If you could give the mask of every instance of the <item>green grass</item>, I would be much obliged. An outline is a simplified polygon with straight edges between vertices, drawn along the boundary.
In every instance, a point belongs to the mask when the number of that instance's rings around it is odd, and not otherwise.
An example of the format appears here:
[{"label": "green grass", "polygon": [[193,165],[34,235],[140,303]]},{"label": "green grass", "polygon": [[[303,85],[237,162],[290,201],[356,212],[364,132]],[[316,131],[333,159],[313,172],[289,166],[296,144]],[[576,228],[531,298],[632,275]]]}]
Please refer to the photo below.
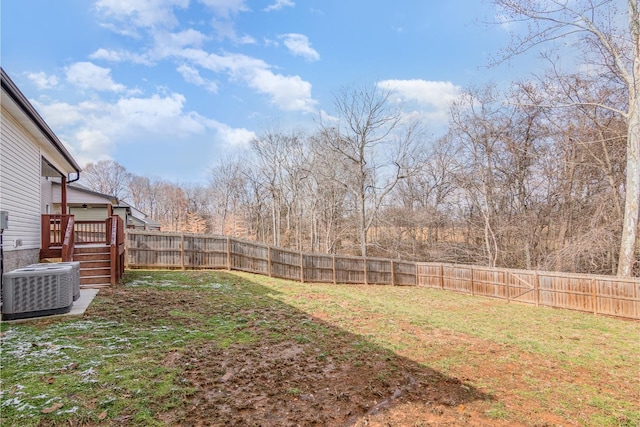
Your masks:
[{"label": "green grass", "polygon": [[[90,423],[162,425],[159,414],[182,407],[195,390],[185,374],[186,365],[166,362],[171,354],[202,343],[214,344],[219,351],[229,351],[236,344],[258,349],[262,345],[286,342],[317,347],[317,360],[331,358],[359,367],[382,348],[452,376],[462,377],[471,370],[518,365],[522,373],[508,397],[536,403],[537,411],[548,412],[585,425],[622,426],[640,425],[638,378],[640,363],[640,323],[581,313],[533,307],[421,288],[304,284],[241,273],[172,271],[166,272],[132,271],[126,273],[126,286],[132,297],[119,305],[102,293],[95,299],[86,318],[0,325],[2,340],[0,367],[0,415],[4,426],[69,425],[69,421]],[[497,397],[486,405],[484,415],[499,420],[525,421],[527,416],[499,399],[508,386],[488,375],[473,385]],[[165,316],[151,316],[162,304],[163,294],[184,296],[184,304],[168,309]],[[335,354],[331,343],[346,334],[355,334],[348,353]],[[616,384],[626,384],[635,380],[634,394],[626,395],[616,389]],[[571,373],[579,370],[592,381],[573,383]],[[478,343],[497,349],[497,353],[477,354]],[[308,391],[292,385],[287,394],[295,396]],[[377,380],[384,382],[391,371],[381,371]],[[155,298],[152,304],[145,304],[144,298]],[[313,320],[319,315],[324,322]]]},{"label": "green grass", "polygon": [[[367,336],[368,343],[386,348],[450,375],[460,375],[470,369],[517,364],[522,366],[523,376],[516,392],[534,399],[543,408],[552,404],[561,417],[573,419],[585,409],[589,414],[578,420],[584,425],[627,426],[640,424],[640,323],[565,310],[541,308],[425,288],[378,286],[339,286],[328,284],[305,284],[276,280],[260,276],[252,280],[274,290],[273,297],[309,313],[322,314],[323,318],[349,332]],[[506,350],[497,360],[494,354],[475,354],[473,338]],[[487,411],[488,416],[501,419],[512,415],[498,402]],[[589,384],[574,383],[572,376],[575,370],[588,371]],[[634,394],[628,395],[616,391],[616,385],[630,383]],[[503,386],[488,379],[482,386],[491,393]],[[535,361],[522,361],[522,356],[530,354]],[[599,383],[606,383],[606,392],[599,388]],[[416,336],[416,330],[425,335],[426,339]],[[439,343],[446,346],[446,351],[440,350]],[[523,414],[520,421],[527,421]]]},{"label": "green grass", "polygon": [[[104,410],[114,419],[125,413],[135,413],[135,418],[141,423],[154,424],[149,402],[163,401],[165,405],[160,410],[180,405],[184,395],[190,392],[189,388],[179,384],[181,379],[179,370],[165,368],[152,362],[160,349],[175,347],[186,332],[180,328],[141,328],[131,325],[102,321],[69,320],[42,325],[3,325],[1,413],[4,425],[37,425],[42,417],[53,423],[62,423],[71,416],[79,420],[96,422]],[[48,414],[42,413],[55,404],[63,404],[60,409]]]},{"label": "green grass", "polygon": [[509,418],[509,413],[505,407],[504,403],[500,402],[494,404],[490,409],[486,411],[486,413],[490,418],[505,420]]},{"label": "green grass", "polygon": [[640,359],[640,323],[564,310],[540,308],[495,300],[424,288],[379,286],[340,286],[321,284],[302,284],[257,276],[254,281],[276,291],[272,296],[307,312],[322,311],[332,315],[350,330],[357,324],[362,312],[378,315],[380,320],[376,323],[375,338],[379,343],[400,345],[393,337],[401,331],[395,319],[401,319],[426,331],[437,330],[442,333],[465,334],[493,342],[513,346],[520,350],[551,356],[572,365],[587,366],[597,363],[606,367],[637,366]]}]

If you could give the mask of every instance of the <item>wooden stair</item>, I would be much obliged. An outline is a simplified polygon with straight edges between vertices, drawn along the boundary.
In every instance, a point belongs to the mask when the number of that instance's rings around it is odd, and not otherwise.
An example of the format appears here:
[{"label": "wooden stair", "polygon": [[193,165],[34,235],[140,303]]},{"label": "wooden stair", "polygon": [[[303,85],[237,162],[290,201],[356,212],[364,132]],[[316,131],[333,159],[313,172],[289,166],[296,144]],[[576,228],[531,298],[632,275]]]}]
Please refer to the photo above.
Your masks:
[{"label": "wooden stair", "polygon": [[81,288],[107,286],[111,285],[111,268],[110,247],[107,245],[93,244],[95,245],[76,245],[73,257],[74,261],[80,261],[80,284]]}]

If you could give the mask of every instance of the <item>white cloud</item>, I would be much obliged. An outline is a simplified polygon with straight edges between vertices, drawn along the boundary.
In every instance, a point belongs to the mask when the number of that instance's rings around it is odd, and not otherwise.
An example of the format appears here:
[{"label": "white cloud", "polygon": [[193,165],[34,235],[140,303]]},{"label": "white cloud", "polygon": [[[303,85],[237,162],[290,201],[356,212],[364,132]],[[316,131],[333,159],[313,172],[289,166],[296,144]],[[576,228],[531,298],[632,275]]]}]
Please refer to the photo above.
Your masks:
[{"label": "white cloud", "polygon": [[318,113],[319,117],[322,123],[323,122],[331,123],[334,125],[338,125],[339,124],[340,118],[331,114],[325,110],[321,109]]},{"label": "white cloud", "polygon": [[292,54],[297,56],[301,56],[311,61],[315,61],[320,59],[320,56],[317,51],[312,48],[307,36],[302,34],[294,33],[290,33],[279,36],[284,40],[284,44],[289,50]]},{"label": "white cloud", "polygon": [[226,72],[233,81],[243,82],[260,93],[270,95],[272,103],[282,110],[291,111],[312,111],[316,102],[311,96],[311,84],[303,80],[298,76],[286,76],[272,72],[268,64],[261,60],[240,54],[231,54],[219,55],[193,49],[188,49],[181,52],[182,57],[203,68],[216,72]]},{"label": "white cloud", "polygon": [[116,83],[112,80],[110,73],[110,69],[106,68],[100,67],[90,62],[78,62],[66,68],[66,77],[69,82],[83,89],[91,89],[100,91],[123,92],[126,88],[124,85]]},{"label": "white cloud", "polygon": [[[154,135],[158,136],[173,135],[179,137],[184,137],[191,134],[198,134],[204,131],[205,127],[196,114],[183,112],[185,97],[180,94],[173,93],[166,96],[153,95],[149,98],[132,97],[128,98],[121,98],[115,105],[111,105],[109,123],[114,119],[117,124],[111,126],[115,135],[120,136],[133,134],[140,136]],[[109,126],[105,122],[103,126]]]},{"label": "white cloud", "polygon": [[81,163],[109,158],[119,144],[135,144],[135,140],[145,141],[150,138],[159,142],[173,143],[199,135],[206,135],[208,131],[216,132],[219,142],[233,146],[246,145],[256,134],[244,128],[234,128],[185,109],[186,98],[179,93],[170,93],[162,96],[157,94],[149,97],[122,97],[115,102],[109,103],[98,99],[79,103],[74,105],[60,102],[34,102],[36,107],[69,147],[75,158]]},{"label": "white cloud", "polygon": [[208,39],[205,35],[195,30],[190,29],[182,32],[175,33],[160,31],[154,34],[154,49],[152,55],[155,57],[160,59],[172,56],[179,55],[182,50],[189,48],[199,49],[202,44]]},{"label": "white cloud", "polygon": [[268,12],[282,9],[285,7],[294,7],[295,5],[294,1],[288,0],[275,0],[277,1],[273,4],[269,6],[262,10]]},{"label": "white cloud", "polygon": [[219,40],[223,40],[227,39],[232,41],[237,44],[243,45],[252,44],[256,44],[256,40],[251,36],[247,34],[241,35],[243,36],[238,36],[236,30],[234,22],[230,20],[220,20],[214,19],[211,24],[215,31]]},{"label": "white cloud", "polygon": [[128,24],[121,24],[122,26],[118,26],[112,23],[100,23],[99,26],[108,30],[112,32],[120,35],[137,39],[141,38],[140,34],[135,26]]},{"label": "white cloud", "polygon": [[303,80],[298,76],[285,76],[273,73],[269,70],[263,69],[255,69],[253,74],[248,80],[249,85],[260,92],[270,95],[273,103],[281,109],[287,111],[313,111],[316,101],[311,98],[311,84]]},{"label": "white cloud", "polygon": [[255,133],[244,128],[232,128],[227,125],[219,123],[215,123],[214,126],[217,130],[220,140],[226,145],[234,147],[248,147],[251,140],[255,139],[257,136]]},{"label": "white cloud", "polygon": [[[84,128],[75,133],[75,138],[77,142],[77,147],[76,151],[81,158],[95,161],[104,159],[109,157],[107,153],[109,152],[112,145],[112,141],[102,130],[96,129],[90,129]],[[83,160],[82,163],[86,163]]]},{"label": "white cloud", "polygon": [[152,63],[147,56],[141,55],[126,51],[121,51],[109,50],[101,48],[89,55],[90,59],[98,60],[102,60],[110,62],[125,62],[125,61],[138,64],[148,65],[152,65]]},{"label": "white cloud", "polygon": [[62,102],[53,102],[48,104],[43,102],[33,101],[34,105],[39,112],[41,112],[49,126],[54,129],[61,129],[75,124],[81,121],[83,116],[80,109],[76,106]]},{"label": "white cloud", "polygon": [[28,73],[27,76],[36,86],[37,88],[42,90],[47,89],[51,89],[57,86],[59,81],[57,77],[53,75],[50,76],[43,72],[37,73]]},{"label": "white cloud", "polygon": [[178,72],[182,75],[186,82],[194,84],[200,86],[204,87],[208,92],[216,93],[218,89],[217,83],[209,81],[205,79],[200,75],[198,70],[192,67],[186,65],[182,65],[177,68]]},{"label": "white cloud", "polygon": [[431,81],[416,79],[410,80],[385,80],[377,83],[378,87],[389,91],[396,97],[397,101],[405,103],[412,103],[415,109],[403,115],[405,120],[416,120],[426,122],[436,126],[444,126],[448,123],[450,105],[459,97],[462,88],[447,81]]},{"label": "white cloud", "polygon": [[216,12],[220,16],[225,17],[242,12],[249,11],[250,9],[246,4],[246,0],[199,0],[199,2],[207,6]]},{"label": "white cloud", "polygon": [[178,24],[178,20],[173,12],[174,8],[186,8],[189,4],[189,0],[138,0],[134,1],[128,0],[98,0],[96,4],[98,11],[108,18],[114,18],[124,23],[130,23],[136,27],[153,28],[160,27],[171,28]]},{"label": "white cloud", "polygon": [[176,33],[160,33],[160,35],[155,36],[160,38],[161,43],[169,43],[177,48],[192,47],[200,48],[205,41],[209,39],[206,35],[196,30],[190,29]]},{"label": "white cloud", "polygon": [[[152,47],[145,52],[134,53],[125,51],[99,49],[91,54],[91,59],[115,62],[128,61],[139,64],[152,65],[161,61],[174,60],[178,63],[176,67],[184,79],[192,83],[204,86],[210,91],[217,91],[217,84],[202,78],[202,71],[207,70],[226,75],[230,81],[245,85],[261,94],[267,95],[272,104],[283,110],[290,111],[312,111],[316,102],[311,96],[311,84],[296,75],[286,75],[273,72],[272,66],[261,60],[244,55],[224,52],[220,54],[210,53],[203,47],[209,37],[193,28],[175,33],[167,30],[176,24],[175,7],[188,7],[188,0],[141,0],[134,2],[127,0],[98,0],[98,7],[104,16],[114,19],[124,26],[132,23],[139,28],[145,28],[145,35],[152,38]],[[249,10],[245,0],[196,0],[211,9],[220,19],[214,18],[212,24],[222,38],[241,44],[256,44],[255,39],[249,35],[240,36],[236,34],[232,19],[233,15]],[[309,60],[318,60],[320,56],[311,46],[307,37],[301,34],[288,34],[283,36],[284,43],[293,54],[301,56]],[[112,85],[108,84],[107,75],[102,75],[100,89],[105,90],[125,90],[111,81]],[[72,80],[79,85],[89,86],[90,81],[77,76]],[[280,7],[293,6],[292,1],[279,2]]]},{"label": "white cloud", "polygon": [[255,44],[257,43],[255,38],[249,35],[246,34],[242,36],[237,38],[236,39],[235,41],[240,44],[246,45],[249,44]]},{"label": "white cloud", "polygon": [[390,91],[398,96],[401,101],[413,101],[423,106],[438,109],[447,109],[451,104],[460,94],[461,88],[448,81],[430,81],[417,79],[411,80],[386,80],[378,82],[377,85],[382,88]]}]

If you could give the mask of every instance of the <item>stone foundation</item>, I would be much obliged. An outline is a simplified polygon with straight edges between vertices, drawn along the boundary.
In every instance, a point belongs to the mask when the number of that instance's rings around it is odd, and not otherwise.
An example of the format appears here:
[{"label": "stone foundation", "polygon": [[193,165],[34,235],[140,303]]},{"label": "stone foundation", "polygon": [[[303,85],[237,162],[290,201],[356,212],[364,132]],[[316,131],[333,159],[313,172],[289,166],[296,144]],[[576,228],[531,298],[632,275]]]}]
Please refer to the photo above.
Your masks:
[{"label": "stone foundation", "polygon": [[39,249],[23,249],[25,250],[5,251],[3,253],[3,262],[4,272],[7,272],[33,264],[39,262]]}]

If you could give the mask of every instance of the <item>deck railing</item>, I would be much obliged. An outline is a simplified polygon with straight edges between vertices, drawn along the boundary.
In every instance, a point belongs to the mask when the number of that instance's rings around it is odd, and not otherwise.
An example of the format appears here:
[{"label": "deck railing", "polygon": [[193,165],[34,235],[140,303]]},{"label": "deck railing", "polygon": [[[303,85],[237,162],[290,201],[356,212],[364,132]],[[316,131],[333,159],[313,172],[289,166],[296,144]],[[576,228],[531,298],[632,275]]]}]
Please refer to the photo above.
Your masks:
[{"label": "deck railing", "polygon": [[79,244],[107,243],[107,228],[106,221],[102,220],[103,221],[77,221],[75,228],[75,241]]},{"label": "deck railing", "polygon": [[61,254],[64,236],[66,232],[69,220],[73,218],[73,215],[50,214],[42,215],[41,224],[41,249],[40,258],[61,258]]},{"label": "deck railing", "polygon": [[59,258],[63,261],[73,261],[74,254],[76,245],[85,244],[104,244],[110,246],[111,260],[111,284],[117,284],[123,276],[125,262],[124,257],[125,244],[124,239],[124,221],[116,215],[110,217],[103,221],[74,221],[74,215],[44,214],[41,221],[41,243],[40,259]]},{"label": "deck railing", "polygon": [[125,250],[124,227],[124,222],[119,216],[113,215],[105,221],[106,231],[106,239],[107,243],[110,247],[111,279],[111,284],[117,284],[121,279],[124,272],[125,261],[124,254]]},{"label": "deck railing", "polygon": [[61,254],[61,258],[63,262],[68,262],[73,261],[74,254],[75,248],[75,236],[74,229],[75,221],[72,215],[66,222],[66,227],[64,228],[64,232],[62,241]]}]

